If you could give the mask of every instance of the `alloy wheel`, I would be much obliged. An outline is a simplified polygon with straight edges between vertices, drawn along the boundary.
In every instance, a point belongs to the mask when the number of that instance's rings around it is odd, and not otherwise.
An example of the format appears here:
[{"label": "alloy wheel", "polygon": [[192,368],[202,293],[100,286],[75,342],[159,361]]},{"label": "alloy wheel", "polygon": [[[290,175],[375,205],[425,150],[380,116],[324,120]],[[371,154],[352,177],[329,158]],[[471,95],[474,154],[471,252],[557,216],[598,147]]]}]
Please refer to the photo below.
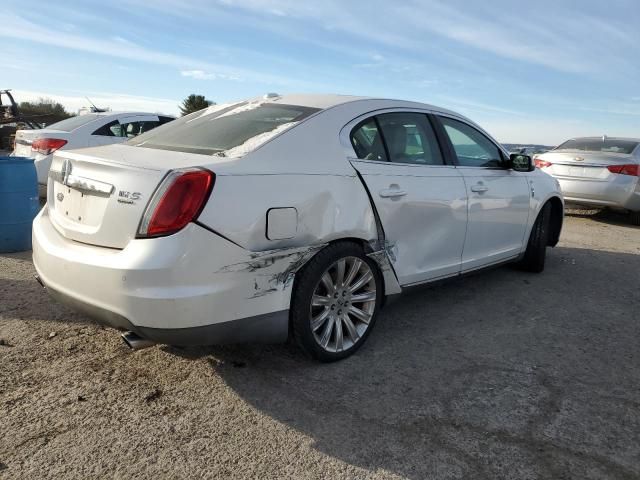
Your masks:
[{"label": "alloy wheel", "polygon": [[368,328],[375,312],[377,295],[375,278],[371,268],[366,262],[359,258],[350,256],[337,260],[325,271],[313,292],[310,309],[310,317],[311,329],[316,341],[320,347],[329,352],[339,352],[347,350],[354,346],[362,337]]}]

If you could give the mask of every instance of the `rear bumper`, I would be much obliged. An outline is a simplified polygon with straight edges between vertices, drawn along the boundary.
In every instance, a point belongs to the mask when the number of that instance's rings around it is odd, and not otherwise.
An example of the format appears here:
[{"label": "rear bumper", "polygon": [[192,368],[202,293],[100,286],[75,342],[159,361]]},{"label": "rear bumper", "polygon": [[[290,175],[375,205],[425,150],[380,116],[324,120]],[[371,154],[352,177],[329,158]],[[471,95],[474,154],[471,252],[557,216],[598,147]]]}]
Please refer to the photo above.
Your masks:
[{"label": "rear bumper", "polygon": [[158,343],[180,346],[188,346],[239,343],[277,343],[285,341],[288,335],[288,314],[287,310],[224,322],[196,327],[184,328],[155,328],[138,326],[133,324],[126,318],[113,312],[82,301],[47,287],[43,282],[50,296],[57,301],[70,307],[75,310],[84,314],[101,324],[120,330],[132,331],[142,337]]},{"label": "rear bumper", "polygon": [[585,205],[621,208],[636,211],[640,210],[640,182],[638,177],[620,175],[616,175],[613,179],[608,181],[581,179],[569,179],[560,177],[556,177],[560,184],[564,197],[566,201]]},{"label": "rear bumper", "polygon": [[225,343],[232,341],[272,342],[286,340],[288,311],[295,267],[302,265],[312,249],[293,249],[256,253],[249,252],[194,224],[188,226],[177,234],[162,238],[133,240],[122,250],[97,247],[71,241],[61,236],[51,223],[46,208],[36,217],[33,226],[33,257],[36,271],[51,295],[101,323],[115,328],[132,330],[142,336],[159,342],[185,345]]}]

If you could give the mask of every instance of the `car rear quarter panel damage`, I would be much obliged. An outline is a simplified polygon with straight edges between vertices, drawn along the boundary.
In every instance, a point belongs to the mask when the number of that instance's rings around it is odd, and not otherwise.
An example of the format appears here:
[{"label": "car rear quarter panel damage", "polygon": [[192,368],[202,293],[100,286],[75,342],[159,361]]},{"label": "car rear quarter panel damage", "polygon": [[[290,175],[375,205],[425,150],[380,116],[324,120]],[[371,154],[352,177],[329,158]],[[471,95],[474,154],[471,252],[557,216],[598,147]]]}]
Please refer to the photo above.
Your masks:
[{"label": "car rear quarter panel damage", "polygon": [[[344,239],[351,239],[361,242],[367,251],[378,264],[383,275],[387,294],[399,293],[400,289],[388,254],[392,246],[385,246],[370,199],[361,180],[346,158],[338,136],[342,126],[362,112],[360,108],[340,106],[323,112],[286,132],[227,168],[223,165],[210,165],[216,175],[216,182],[210,199],[199,218],[199,222],[239,246],[260,257],[267,251],[276,256],[298,255],[295,249],[307,249],[311,254],[329,243]],[[268,231],[269,212],[274,209],[295,209],[297,219],[294,236],[287,232],[286,238],[269,238]],[[252,259],[241,265],[231,265],[232,269],[248,269],[258,272],[262,264]],[[305,264],[311,256],[305,255],[292,262],[296,270]],[[283,262],[280,280],[286,272],[293,273]],[[260,294],[271,292],[273,287],[258,289]]]}]

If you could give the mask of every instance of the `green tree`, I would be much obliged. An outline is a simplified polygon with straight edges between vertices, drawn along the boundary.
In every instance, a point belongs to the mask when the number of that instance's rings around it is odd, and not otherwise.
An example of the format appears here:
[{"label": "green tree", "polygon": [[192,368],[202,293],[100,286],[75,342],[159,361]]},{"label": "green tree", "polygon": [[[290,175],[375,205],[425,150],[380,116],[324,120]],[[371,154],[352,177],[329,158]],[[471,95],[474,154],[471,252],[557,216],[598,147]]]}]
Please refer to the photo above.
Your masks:
[{"label": "green tree", "polygon": [[73,114],[67,112],[64,106],[58,102],[57,102],[52,99],[42,97],[33,102],[21,102],[19,105],[19,111],[26,116],[42,116],[43,121],[45,118],[47,123],[53,123],[73,116]]},{"label": "green tree", "polygon": [[205,108],[216,103],[206,99],[204,95],[191,94],[185,98],[179,108],[181,112],[182,116],[184,116]]}]

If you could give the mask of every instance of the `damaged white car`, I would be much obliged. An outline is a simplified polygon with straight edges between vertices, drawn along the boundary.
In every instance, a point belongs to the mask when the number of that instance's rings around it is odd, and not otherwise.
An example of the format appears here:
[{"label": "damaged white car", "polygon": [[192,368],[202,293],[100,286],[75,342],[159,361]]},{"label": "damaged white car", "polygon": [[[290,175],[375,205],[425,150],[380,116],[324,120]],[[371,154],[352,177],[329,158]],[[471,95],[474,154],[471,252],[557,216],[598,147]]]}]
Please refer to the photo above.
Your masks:
[{"label": "damaged white car", "polygon": [[364,343],[387,296],[400,293],[404,287],[434,281],[507,262],[518,262],[525,270],[542,271],[547,247],[557,244],[563,220],[563,199],[555,180],[533,167],[531,157],[509,154],[475,123],[453,112],[420,103],[330,95],[268,95],[263,98],[210,107],[136,137],[125,144],[56,153],[49,176],[47,205],[33,223],[33,257],[38,276],[51,295],[109,326],[129,331],[123,337],[134,349],[154,342],[178,345],[204,345],[234,342],[275,342],[293,338],[309,355],[326,362],[349,356]]}]

